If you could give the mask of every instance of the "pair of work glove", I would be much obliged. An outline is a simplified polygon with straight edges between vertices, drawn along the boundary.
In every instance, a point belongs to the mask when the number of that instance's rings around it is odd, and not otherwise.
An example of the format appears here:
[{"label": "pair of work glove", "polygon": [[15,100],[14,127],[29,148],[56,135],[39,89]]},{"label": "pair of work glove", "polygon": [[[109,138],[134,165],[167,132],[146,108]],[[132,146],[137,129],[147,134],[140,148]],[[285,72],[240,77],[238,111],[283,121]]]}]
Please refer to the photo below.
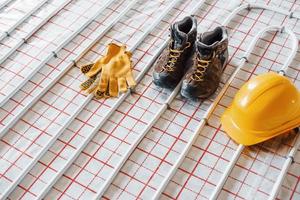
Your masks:
[{"label": "pair of work glove", "polygon": [[87,91],[87,93],[93,93],[96,98],[101,99],[99,98],[117,97],[119,94],[119,92],[123,93],[136,85],[136,83],[133,77],[131,68],[132,66],[131,58],[132,54],[130,52],[126,51],[126,47],[122,45],[122,46],[112,43],[110,43],[107,48],[106,55],[100,58],[94,63],[88,64],[81,67],[81,72],[89,78],[80,85],[82,90]]}]

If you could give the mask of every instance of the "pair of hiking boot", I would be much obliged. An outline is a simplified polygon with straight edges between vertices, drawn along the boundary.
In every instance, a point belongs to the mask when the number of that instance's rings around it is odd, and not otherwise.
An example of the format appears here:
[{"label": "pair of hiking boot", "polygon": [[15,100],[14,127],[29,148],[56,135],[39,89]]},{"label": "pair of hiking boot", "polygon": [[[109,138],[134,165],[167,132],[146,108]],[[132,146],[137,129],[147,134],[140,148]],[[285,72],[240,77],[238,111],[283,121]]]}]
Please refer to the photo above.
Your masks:
[{"label": "pair of hiking boot", "polygon": [[168,47],[164,50],[154,66],[153,79],[155,85],[164,88],[173,89],[183,78],[183,82],[181,88],[181,95],[186,98],[191,99],[202,99],[207,98],[213,94],[217,89],[220,82],[221,76],[228,59],[228,37],[227,32],[224,27],[216,27],[213,31],[202,33],[197,37],[197,21],[193,16],[189,16],[171,25],[170,32],[171,39]]}]

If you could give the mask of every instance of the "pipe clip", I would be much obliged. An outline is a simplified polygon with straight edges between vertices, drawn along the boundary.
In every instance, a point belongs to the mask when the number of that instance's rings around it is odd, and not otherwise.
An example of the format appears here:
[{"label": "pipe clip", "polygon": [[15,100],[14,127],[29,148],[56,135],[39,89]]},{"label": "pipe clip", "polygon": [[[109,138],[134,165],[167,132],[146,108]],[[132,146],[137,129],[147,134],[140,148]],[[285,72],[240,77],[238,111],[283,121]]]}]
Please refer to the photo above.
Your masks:
[{"label": "pipe clip", "polygon": [[278,73],[284,75],[282,76],[286,76],[286,74],[285,70],[282,69],[278,71]]},{"label": "pipe clip", "polygon": [[71,61],[73,64],[73,66],[77,67],[77,64],[75,59],[71,60]]},{"label": "pipe clip", "polygon": [[251,9],[251,4],[249,2],[246,9],[249,11],[251,11],[252,7]]},{"label": "pipe clip", "polygon": [[282,26],[281,31],[280,29],[280,33],[284,33],[286,30],[285,26]]},{"label": "pipe clip", "polygon": [[53,57],[56,58],[58,57],[57,53],[54,51],[52,51]]},{"label": "pipe clip", "polygon": [[292,165],[295,161],[294,156],[289,156],[291,155],[287,156],[287,159],[291,159],[291,160]]},{"label": "pipe clip", "polygon": [[28,42],[26,38],[22,38],[23,41],[26,45]]},{"label": "pipe clip", "polygon": [[243,56],[243,57],[240,58],[243,59],[244,59],[247,64],[249,62],[247,56]]},{"label": "pipe clip", "polygon": [[208,120],[209,119],[205,117],[201,119],[204,121],[205,125],[209,125]]},{"label": "pipe clip", "polygon": [[136,89],[134,88],[129,88],[130,94],[135,94],[136,93]]},{"label": "pipe clip", "polygon": [[171,109],[170,104],[169,103],[165,103],[166,106],[168,110]]}]

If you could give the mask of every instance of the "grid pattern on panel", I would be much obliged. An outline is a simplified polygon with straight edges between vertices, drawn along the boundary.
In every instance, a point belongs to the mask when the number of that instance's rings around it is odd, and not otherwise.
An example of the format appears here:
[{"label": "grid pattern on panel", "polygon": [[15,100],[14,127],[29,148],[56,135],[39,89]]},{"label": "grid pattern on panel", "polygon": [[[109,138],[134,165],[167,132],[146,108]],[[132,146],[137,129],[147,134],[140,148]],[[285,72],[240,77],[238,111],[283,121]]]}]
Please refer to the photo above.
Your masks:
[{"label": "grid pattern on panel", "polygon": [[[114,163],[120,159],[122,154],[131,144],[140,131],[146,124],[149,117],[155,113],[151,112],[145,112],[145,108],[151,107],[153,109],[159,105],[161,100],[154,98],[148,98],[146,95],[150,89],[144,88],[143,83],[138,86],[136,94],[132,96],[126,101],[126,105],[130,106],[133,109],[120,109],[113,115],[112,119],[119,119],[119,121],[114,124],[109,123],[102,128],[99,134],[95,137],[94,142],[90,143],[84,152],[89,152],[89,149],[93,149],[93,152],[81,154],[75,163],[79,160],[85,159],[85,161],[79,165],[73,164],[71,168],[65,174],[63,178],[59,180],[55,189],[50,192],[47,198],[54,198],[54,194],[59,198],[61,191],[66,198],[76,194],[72,192],[75,186],[84,195],[89,195],[88,193],[96,190],[93,188],[99,188],[105,179],[108,172],[113,170]],[[151,56],[148,54],[149,48],[155,49],[152,42],[154,36],[150,35],[142,45],[133,54],[135,66],[135,69],[139,69],[142,65],[146,64]],[[102,138],[105,134],[105,141],[96,142],[98,138]],[[63,180],[68,180],[65,186],[61,185]],[[88,181],[81,178],[89,176]],[[108,154],[103,157],[99,157],[103,153]],[[140,92],[145,95],[142,99],[141,96]],[[151,80],[149,75],[147,75],[149,81]],[[79,169],[75,171],[71,169],[74,168]],[[94,165],[96,168],[92,169]],[[84,198],[81,195],[80,198]],[[99,107],[103,110],[104,108]],[[137,120],[140,116],[141,118]]]},{"label": "grid pattern on panel", "polygon": [[[98,26],[104,27],[104,24],[94,22],[82,33],[81,33],[72,41],[64,48],[58,53],[58,57],[49,61],[30,81],[11,99],[5,104],[1,110],[1,127],[2,129],[13,120],[15,119],[23,108],[48,85],[65,69],[70,62],[79,52],[83,51],[88,43],[92,40],[95,33],[95,25]],[[33,46],[28,45],[20,47],[19,51],[25,54],[35,54],[31,56],[34,56],[38,53],[38,49]],[[90,35],[91,38],[86,38],[81,34],[85,34],[85,33]]]},{"label": "grid pattern on panel", "polygon": [[[61,85],[63,86],[65,85],[63,84],[62,84],[60,85],[58,85],[54,86],[51,90],[52,93],[49,92],[49,94],[47,93],[43,98],[47,99],[49,95],[50,96],[53,96],[55,90],[56,92],[58,88],[62,88],[61,87]],[[69,76],[63,77],[62,80],[63,81],[67,79],[73,78],[72,77],[73,76],[71,75]],[[96,52],[100,51],[99,50],[99,46],[96,46],[95,50],[91,51],[91,53]],[[64,93],[66,95],[65,98],[69,98],[70,94],[65,92],[67,91],[64,91],[60,93]],[[74,75],[75,73],[74,69],[72,69],[69,73]],[[106,105],[101,108],[102,109],[109,108],[109,105]],[[93,117],[95,118],[91,119],[91,122],[96,119],[94,115]],[[80,74],[78,72],[78,69],[76,69],[76,74]],[[91,57],[90,53],[89,55],[88,53],[87,57]],[[84,129],[83,127],[83,130],[88,131],[88,129]],[[103,49],[103,44],[101,44],[102,46],[101,48]],[[45,100],[44,102],[41,103],[43,103],[47,102]],[[99,111],[100,111],[104,112],[103,111],[99,109]],[[75,84],[77,87],[78,85],[77,83],[77,85]],[[47,101],[49,104],[49,100]],[[95,124],[95,120],[93,123]],[[107,38],[104,39],[107,40]],[[76,78],[77,77],[73,77],[74,78]],[[110,102],[106,103],[109,104],[109,103]],[[74,90],[73,87],[72,89]],[[76,137],[75,140],[77,139]],[[59,104],[61,104],[60,102]],[[53,106],[53,103],[52,104]]]},{"label": "grid pattern on panel", "polygon": [[[39,160],[12,193],[9,199],[35,199],[62,170],[84,144],[95,127],[112,109],[119,99],[99,100],[92,99],[65,130],[64,125],[71,120],[79,106],[83,105],[87,97],[78,90],[78,85],[85,79],[80,73],[78,67],[73,67],[34,105],[0,141],[0,162],[1,166],[0,187],[7,187],[23,172],[25,168],[43,153],[49,142],[58,138]],[[192,102],[177,96],[170,106],[154,125],[135,149],[105,193],[104,199],[150,199],[176,161],[207,110],[239,63],[241,57],[256,34],[261,28],[271,24],[285,24],[300,36],[299,21],[270,11],[254,10],[249,11],[245,10],[238,14],[229,25],[229,49],[230,57],[218,91],[208,101]],[[130,148],[135,140],[149,124],[171,93],[156,87],[152,82],[152,68],[137,86],[135,93],[129,95],[96,134],[68,169],[58,180],[48,193],[45,199],[92,199],[110,176],[116,169],[116,165]],[[278,71],[289,54],[291,45],[287,35],[278,33],[268,33],[260,39],[250,57],[249,62],[244,65],[209,118],[208,123],[199,134],[196,141],[162,195],[163,199],[208,199],[237,148],[236,143],[231,140],[222,129],[219,118],[232,101],[234,95],[245,82],[256,75],[270,71]],[[255,196],[256,199],[266,199],[279,173],[287,154],[294,143],[295,134],[281,136],[268,142],[245,149],[234,168],[221,193],[220,199],[248,199]],[[64,37],[63,32],[72,32],[80,26],[81,20],[85,20],[101,6],[92,0],[84,1],[73,2],[53,18],[23,46],[5,62],[0,77],[25,77],[28,72],[23,69],[27,62],[39,63],[59,42],[58,38]],[[60,73],[66,68],[70,61],[83,50],[95,37],[95,33],[99,32],[127,5],[125,0],[110,5],[99,18],[58,53],[58,58],[51,60],[11,99],[1,109],[1,128],[6,125]],[[113,40],[124,43],[129,46],[133,45],[147,27],[171,1],[141,1],[99,41],[78,63],[81,64],[92,61],[104,53],[106,43]],[[198,1],[195,0],[183,1],[175,7],[133,53],[134,73],[135,77],[151,61],[157,50],[167,37],[169,24],[186,15]],[[208,0],[199,9],[196,15],[200,32],[211,29],[220,24],[229,13],[241,3],[240,1]],[[278,197],[280,199],[300,199],[300,165],[299,151],[292,166],[289,170]],[[300,90],[299,52],[289,69],[287,75]],[[288,0],[248,1],[266,3],[290,10],[299,6],[299,2]],[[21,27],[20,35],[25,34],[27,29]],[[4,41],[6,45],[13,45],[13,41]],[[47,30],[57,30],[48,35]],[[91,3],[95,7],[90,11]]]},{"label": "grid pattern on panel", "polygon": [[[1,120],[0,124],[1,130],[10,122],[14,120],[15,118],[20,112],[29,100],[34,96],[29,95],[31,91],[35,91],[37,95],[40,89],[44,88],[45,84],[41,84],[44,78],[48,81],[54,76],[46,78],[51,71],[55,68],[50,66],[46,69],[41,69],[42,73],[38,72],[37,78],[35,78],[36,82],[30,81],[25,87],[25,92],[23,88],[16,95],[0,108],[1,114]],[[9,46],[8,51],[17,44],[10,43],[11,39],[17,42],[21,39],[19,32],[20,29],[24,33],[28,34],[34,25],[32,22],[36,19],[41,22],[42,18],[38,15],[46,15],[49,13],[40,11],[42,12],[34,15],[34,19],[30,20],[16,31],[16,35],[12,35],[9,39],[3,41],[3,45]],[[26,55],[30,55],[34,57],[39,52],[38,49],[33,46],[29,45],[25,45],[18,48],[17,51],[22,53]],[[47,11],[51,10],[52,11],[54,7],[52,4],[48,4],[52,7],[44,6]],[[65,61],[62,59],[56,59],[56,63],[62,63]],[[25,98],[27,101],[22,102]],[[11,78],[10,76],[5,78]],[[54,1],[50,3],[55,3]],[[2,45],[0,48],[2,49]]]},{"label": "grid pattern on panel", "polygon": [[[194,129],[200,119],[200,114],[204,112],[204,109],[208,107],[208,102],[202,103],[189,102],[178,98],[171,103],[171,109],[165,112],[158,122],[146,136],[134,152],[131,157],[126,163],[117,177],[114,183],[109,189],[106,198],[118,198],[122,199],[133,198],[146,198],[153,194],[163,179],[165,175],[178,158]],[[205,17],[209,10],[213,8],[210,4],[205,4],[202,9],[206,10],[199,17],[199,22]]]},{"label": "grid pattern on panel", "polygon": [[[132,114],[136,115],[136,117],[138,117],[142,120],[145,118],[143,114],[139,108],[138,104],[133,107],[129,104],[130,105],[126,104],[124,105],[122,104],[128,113],[126,118],[123,119],[122,115],[119,117],[114,116],[111,118],[119,120],[115,123],[119,123],[120,118],[122,119],[121,124],[122,122],[126,125],[128,121],[134,121]],[[148,74],[143,81],[142,86],[145,81],[149,86],[148,87],[148,88],[141,90],[147,92],[143,95],[149,98],[156,98],[154,97],[160,93],[154,91],[158,90],[153,85],[149,85],[149,81],[150,80],[151,82],[151,78]],[[88,172],[91,167],[89,164],[90,162],[86,161],[85,159],[86,155],[82,155],[78,160],[84,160],[83,165],[86,166],[84,170],[79,174],[83,176]],[[65,186],[61,184],[67,182],[68,182],[67,186],[68,184],[70,186],[69,181],[62,181],[68,179],[62,179],[60,183],[60,184],[55,187],[56,191],[54,189],[52,193],[54,196],[54,194],[58,195],[61,190],[61,188],[65,188]],[[78,181],[76,185],[73,180],[73,183],[68,189],[69,193],[74,189],[73,187],[81,187],[80,191],[84,191],[84,187],[82,185],[84,185],[84,181],[83,183],[82,181],[81,186],[78,186]],[[105,144],[109,144],[110,145],[115,143],[116,141],[114,137],[113,137],[105,139]],[[74,177],[72,177],[79,173],[78,172],[70,169],[71,170],[68,171],[74,175],[70,178],[74,179]],[[113,132],[113,133],[122,134],[118,129],[114,130],[112,126]],[[100,173],[104,175],[102,176],[107,176],[106,170],[105,170]],[[183,130],[182,136],[187,135],[188,132],[184,131]],[[94,148],[91,154],[95,153],[95,149]],[[151,115],[147,115],[150,117],[146,117],[151,119]],[[133,131],[131,131],[133,136],[135,136]],[[53,196],[49,195],[49,198],[53,198]],[[105,152],[104,149],[102,154],[105,154],[106,150]],[[152,106],[152,110],[156,109]],[[115,148],[118,148],[118,145],[116,145]],[[166,98],[160,97],[164,100]],[[147,110],[151,111],[151,108]],[[142,131],[141,127],[139,131]],[[77,169],[78,167],[79,166],[74,167]],[[125,134],[127,131],[124,130]],[[69,189],[71,186],[73,188]],[[103,136],[103,132],[102,134],[102,138]],[[101,143],[102,145],[102,141],[101,139]],[[155,152],[153,152],[154,156]],[[148,99],[143,100],[144,101]],[[134,112],[131,111],[134,110]],[[160,151],[156,152],[157,153]]]},{"label": "grid pattern on panel", "polygon": [[[201,195],[196,192],[195,197],[201,198],[205,197],[209,197],[212,187],[216,182],[222,171],[222,166],[227,163],[230,158],[230,156],[236,147],[225,135],[221,130],[219,126],[212,131],[212,132],[207,128],[205,137],[198,140],[200,144],[203,144],[203,139],[207,141],[207,146],[205,146],[205,141],[203,146],[201,145],[197,146],[202,148],[203,154],[198,158],[204,163],[204,169],[208,168],[207,171],[209,177],[203,178],[203,187],[199,187],[199,185],[195,185],[201,190]],[[130,164],[126,165],[126,169],[130,172],[125,171],[124,173],[119,173],[120,178],[115,181],[118,183],[110,188],[111,194],[116,196],[112,197],[127,198],[131,197],[136,198],[132,193],[133,192],[132,188],[135,188],[134,192],[136,192],[136,188],[143,188],[141,182],[146,180],[140,181],[142,180],[137,181],[135,175],[136,169],[140,168],[142,164],[138,162],[138,167],[134,164]],[[262,25],[267,24],[265,20],[260,21],[254,20],[251,28],[251,32],[248,33],[243,30],[239,32],[236,31],[232,34],[235,41],[242,41],[240,36],[244,34],[245,35],[253,36],[256,30],[254,24]],[[178,196],[183,195],[182,198],[186,193],[190,198],[194,195],[190,188],[183,190],[179,189]],[[269,56],[270,56],[278,51],[274,50],[268,48],[268,50],[263,50],[267,52],[262,56],[267,60],[271,60]],[[193,168],[193,164],[191,162],[187,165],[185,161],[183,169],[187,171],[191,170],[192,174],[196,171],[190,169]],[[241,55],[242,50],[245,46],[241,47],[237,47],[234,45],[230,47],[237,52],[236,55]],[[218,125],[216,116],[212,116],[210,120],[211,124],[215,126]],[[271,66],[273,70],[278,69],[278,68],[282,62],[277,61],[274,65]],[[142,152],[139,154],[145,154],[145,157],[143,156],[138,157],[137,159],[142,160],[147,157],[148,153]],[[201,181],[186,181],[186,183],[193,185],[193,183],[201,184]],[[161,152],[155,148],[152,148],[156,151],[160,152],[160,156],[163,155],[163,148],[157,146],[158,149],[161,149]],[[142,170],[138,173],[145,175],[150,170]],[[271,41],[266,39],[262,39],[259,43]],[[259,65],[255,65],[256,70],[263,67]],[[143,143],[151,146],[151,142],[147,141]],[[156,163],[158,161],[154,159],[152,161],[146,164],[152,163]],[[230,75],[231,67],[229,64],[228,73]],[[272,38],[270,34],[266,38]],[[184,180],[184,177],[181,177],[180,181]],[[119,192],[124,189],[127,192]],[[213,171],[210,169],[217,169],[217,171]],[[151,194],[151,187],[148,194]],[[263,71],[257,71],[257,73],[261,73]],[[155,173],[153,176],[157,175],[159,173]],[[146,152],[150,152],[148,148]],[[172,194],[174,194],[174,190],[172,190]],[[221,109],[218,109],[219,114]],[[286,46],[285,50],[289,48]],[[282,51],[283,55],[285,51]],[[237,84],[241,84],[239,81]],[[219,155],[221,153],[222,157]],[[234,62],[234,59],[231,60]],[[271,17],[267,15],[267,17]],[[255,23],[255,21],[259,21]],[[253,60],[253,62],[257,60]],[[208,183],[207,185],[204,183]],[[120,193],[120,195],[116,194]],[[167,118],[170,119],[170,117]],[[145,174],[142,173],[145,172]],[[159,183],[159,177],[158,180]]]},{"label": "grid pattern on panel", "polygon": [[[1,162],[3,161],[3,166],[1,173],[1,187],[5,192],[4,188],[9,188],[12,183],[21,175],[23,170],[30,166],[30,165],[35,158],[40,155],[46,145],[57,136],[55,134],[62,126],[64,119],[70,116],[73,111],[84,97],[82,94],[72,96],[73,102],[69,102],[65,99],[62,98],[62,92],[66,91],[68,87],[71,91],[77,91],[76,81],[68,81],[66,77],[58,82],[61,86],[58,92],[56,87],[54,87],[48,92],[54,95],[47,99],[47,95],[43,97],[39,103],[34,106],[31,110],[27,112],[23,118],[17,122],[17,125],[10,130],[1,141]],[[39,79],[48,79],[47,81],[51,80],[51,75],[47,75],[39,76],[39,74],[34,77],[32,82],[30,82],[25,86],[24,91],[28,92],[28,90],[34,93],[37,92],[34,87],[36,86],[41,87],[41,85],[33,83],[36,81],[42,81]],[[66,54],[73,54],[64,50],[59,53],[60,58],[58,63],[62,63],[67,60]],[[24,94],[16,97],[26,105],[26,102],[32,94],[30,94],[24,98]],[[89,9],[91,7],[101,8],[101,4],[97,7],[97,3],[93,2],[89,3],[90,7],[86,7],[86,5],[81,2],[85,7],[81,8]],[[50,64],[50,71],[56,72],[60,70],[58,66],[53,66]],[[73,5],[74,13],[79,12],[77,7]],[[41,41],[42,37],[36,37],[32,39],[33,43],[35,38]],[[67,9],[67,12],[71,13],[73,11]],[[79,23],[77,22],[72,19],[73,23]],[[43,43],[47,44],[46,39]],[[59,105],[56,107],[53,105]]]},{"label": "grid pattern on panel", "polygon": [[[51,149],[47,152],[45,156],[40,160],[39,164],[45,165],[41,169],[38,164],[27,177],[29,178],[24,181],[25,182],[20,184],[20,188],[23,188],[22,184],[32,183],[23,190],[28,190],[29,187],[29,193],[36,191],[36,187],[39,187],[39,189],[46,187],[47,181],[46,177],[50,175],[53,177],[56,172],[57,174],[63,165],[62,163],[53,170],[52,165],[58,162],[66,162],[69,157],[73,156],[72,152],[76,152],[78,146],[83,144],[79,143],[84,140],[86,135],[85,133],[89,132],[101,119],[103,114],[106,114],[112,103],[108,101],[99,103],[97,100],[98,105],[93,101],[88,109],[86,109],[80,114],[79,118],[74,121],[70,126],[62,135],[54,145],[56,147],[60,146],[59,150],[54,151]],[[99,52],[101,55],[109,38],[106,37],[98,44],[93,48],[89,54],[85,57],[84,62],[88,61],[92,61],[99,56]],[[78,78],[79,71],[77,68],[69,71],[68,74],[61,80],[65,80],[70,78],[74,79]],[[109,20],[109,16],[113,16],[112,12],[119,12],[126,2],[121,5],[112,5],[112,7],[105,19]],[[87,41],[93,35],[91,34],[104,28],[97,22],[97,26],[92,26],[96,29],[85,32],[89,35],[87,35],[85,37]],[[64,97],[63,101],[68,99],[71,101],[74,99],[70,99],[70,95],[75,92],[75,88],[69,88],[68,91],[64,90]],[[57,88],[61,88],[62,85],[59,83],[53,87],[54,91],[46,94],[47,98],[53,94],[54,92],[58,92]],[[53,159],[49,161],[49,154],[54,155],[50,157]],[[75,84],[76,86],[76,91],[79,84]],[[56,105],[62,104],[61,102]],[[37,176],[37,170],[39,173]],[[36,176],[32,176],[35,174]]]},{"label": "grid pattern on panel", "polygon": [[31,37],[23,47],[26,51],[18,51],[7,59],[2,65],[0,73],[0,102],[6,98],[12,91],[25,81],[35,68],[37,68],[61,42],[67,39],[73,32],[77,30],[102,7],[103,2],[101,3],[97,1],[77,1],[70,4],[62,10],[37,32]]},{"label": "grid pattern on panel", "polygon": [[25,15],[31,11],[33,11],[38,4],[42,2],[42,0],[39,0],[34,2],[26,0],[27,1],[18,0],[17,1],[13,1],[7,5],[8,6],[4,8],[0,14],[0,23],[1,37],[3,33],[7,31],[21,20]]},{"label": "grid pattern on panel", "polygon": [[[26,38],[31,31],[40,23],[52,12],[60,6],[64,4],[67,1],[52,0],[47,3],[43,6],[26,20],[11,33],[10,36],[1,41],[0,46],[1,50],[0,54],[0,58],[1,58],[7,55],[10,51],[12,49],[19,43],[22,38]],[[21,49],[18,51],[22,51]],[[31,47],[26,47],[29,48]]]},{"label": "grid pattern on panel", "polygon": [[[155,190],[155,185],[161,181],[162,176],[172,162],[168,161],[167,159],[171,158],[176,160],[176,155],[181,151],[175,148],[184,145],[184,139],[180,138],[177,140],[179,144],[175,144],[174,150],[170,148],[172,139],[162,139],[162,137],[168,137],[181,128],[173,121],[168,121],[170,125],[161,119],[161,122],[158,126],[157,130],[152,130],[145,138],[129,160],[125,165],[121,172],[116,179],[115,183],[109,188],[107,196],[109,198],[130,198],[143,197],[145,198]],[[208,179],[203,177],[203,181],[201,181],[209,184],[204,186],[200,197],[208,197],[212,184],[218,179],[214,179],[218,174],[211,169],[218,169],[220,174],[222,164],[227,163],[236,146],[220,131],[220,128],[214,130],[215,138],[207,128],[207,135],[206,135],[198,140],[202,145],[197,146],[204,151],[199,153],[197,147],[194,151],[194,155],[202,159],[203,164],[209,175],[212,174],[209,178],[213,180],[208,181]],[[195,119],[186,119],[191,120],[190,127],[192,127],[196,124],[201,117],[201,108],[203,109],[202,114],[208,108],[209,102],[205,102],[201,105],[195,105],[189,102],[181,107],[181,109],[191,109],[188,111],[196,113]],[[233,64],[228,66],[224,77],[228,77],[234,66],[234,62],[237,63],[237,59],[232,59]],[[240,35],[244,33],[235,31],[232,35],[236,42],[238,41],[242,42]],[[178,116],[172,108],[172,112],[166,114],[165,120],[176,119],[171,116]],[[183,169],[188,172],[193,166],[193,162],[186,161],[189,163],[185,163]],[[244,49],[231,45],[232,51],[237,51],[236,55],[241,55],[241,53]],[[67,179],[63,179],[53,192],[58,193],[60,187],[63,187]],[[177,193],[181,195],[187,194],[192,197],[193,193],[189,190],[185,190]],[[166,162],[159,162],[162,156],[166,155],[170,155],[170,157],[166,159]],[[175,128],[170,128],[170,134],[166,131],[160,131],[165,124],[166,130],[170,127],[177,127]],[[207,143],[207,147],[210,146],[210,148],[206,150],[206,146],[202,144],[203,138]],[[69,189],[75,191],[81,186],[74,184],[74,188]],[[264,20],[256,22],[260,24],[266,24]],[[252,27],[252,37],[255,32],[255,27]],[[145,77],[146,80],[150,86],[149,77]],[[188,129],[186,126],[184,132],[189,133]],[[216,167],[214,167],[212,161],[216,161]],[[180,124],[182,125],[182,118],[179,117]],[[218,153],[225,157],[220,159]],[[185,176],[179,178],[181,181],[185,179]],[[142,185],[149,181],[147,187]],[[119,118],[114,117],[117,121],[119,123]],[[125,106],[126,110],[131,107],[128,105],[129,107]],[[86,154],[81,157],[84,160]],[[158,162],[161,166],[155,166]],[[174,195],[174,191],[173,189],[171,194]],[[82,162],[87,165],[90,165],[85,163],[87,161]],[[83,175],[86,171],[80,173]],[[243,35],[247,35],[246,31]],[[218,131],[221,134],[216,134]],[[102,145],[103,140],[100,140]],[[217,7],[215,4],[213,7]],[[214,122],[216,120],[210,120]],[[210,123],[214,125],[216,123]],[[112,142],[115,140],[109,140]],[[191,133],[193,128],[191,128]],[[160,132],[165,134],[158,133]]]},{"label": "grid pattern on panel", "polygon": [[[219,119],[225,108],[229,105],[232,100],[234,95],[244,82],[252,77],[265,72],[272,71],[278,71],[288,55],[291,45],[286,35],[274,34],[267,34],[267,35],[259,41],[257,47],[252,54],[250,60],[241,70],[230,86],[214,111],[213,115],[209,119],[209,124],[203,130],[198,137],[197,141],[193,146],[191,150],[164,193],[164,198],[173,199],[179,198],[203,199],[209,198],[214,188],[237,147],[226,135],[222,130]],[[247,199],[255,196],[255,199],[266,199],[279,173],[286,156],[293,143],[294,135],[285,136],[279,138],[245,150],[238,163],[234,169],[231,176],[227,181],[223,191],[220,195],[220,199]],[[293,29],[296,27],[295,20],[288,24],[286,17],[272,12],[250,11],[256,14],[241,15],[239,26],[234,28],[239,30],[232,33],[232,38],[237,42],[236,34],[240,39],[242,35],[253,38],[255,31],[269,24],[274,24],[272,20],[276,19],[275,23],[281,24],[282,23]],[[293,198],[299,173],[294,170],[294,175],[289,173],[279,196],[280,199]],[[298,62],[297,57],[288,72],[288,77],[297,83],[297,76],[299,72],[296,70]],[[245,32],[244,28],[247,24],[249,31]],[[240,46],[236,49],[247,49]],[[296,161],[292,169],[298,165]],[[242,27],[240,21],[244,22]]]},{"label": "grid pattern on panel", "polygon": [[[62,162],[66,162],[69,158],[69,157],[73,156],[72,151],[76,151],[78,146],[83,139],[85,139],[85,132],[90,130],[96,123],[98,119],[99,121],[104,113],[93,112],[90,110],[85,111],[86,116],[91,117],[90,122],[84,123],[80,120],[75,120],[70,126],[62,135],[49,151],[42,157],[38,163],[25,178],[23,182],[21,182],[19,186],[13,194],[12,200],[17,197],[20,198],[25,198],[29,196],[33,198],[41,192],[47,187],[47,183],[52,180],[59,171],[63,165]],[[59,105],[67,100],[72,101],[72,97],[77,89],[77,87],[73,88],[69,88],[68,90],[64,90],[65,96],[61,99]],[[71,70],[63,79],[76,78],[75,74],[78,75],[78,71]],[[90,39],[88,38],[93,36],[90,34],[96,31],[91,29],[85,37],[85,41]],[[97,26],[94,27],[98,29],[103,28],[101,24],[97,22]],[[76,135],[72,136],[70,132],[76,130]],[[57,85],[53,87],[61,88],[61,84],[57,84]],[[109,105],[102,105],[109,109]],[[78,43],[74,48],[80,47]],[[110,10],[110,14],[115,10]],[[77,128],[78,124],[82,126]],[[57,165],[60,161],[61,165]],[[53,90],[56,92],[59,90]],[[53,95],[50,92],[49,95]],[[41,106],[43,106],[40,100]],[[74,107],[73,111],[77,107]],[[99,50],[97,48],[97,53]],[[103,49],[100,52],[102,53]]]}]

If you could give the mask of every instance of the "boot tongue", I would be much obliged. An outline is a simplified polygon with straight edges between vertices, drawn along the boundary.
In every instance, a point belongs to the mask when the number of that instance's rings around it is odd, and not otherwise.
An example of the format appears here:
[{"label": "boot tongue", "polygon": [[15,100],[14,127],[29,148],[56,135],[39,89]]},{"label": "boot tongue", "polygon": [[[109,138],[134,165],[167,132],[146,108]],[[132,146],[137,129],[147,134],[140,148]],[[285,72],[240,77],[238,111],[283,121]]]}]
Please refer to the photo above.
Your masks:
[{"label": "boot tongue", "polygon": [[175,24],[171,26],[171,37],[173,41],[172,46],[173,49],[182,49],[184,48],[186,43],[187,43],[187,34],[179,30],[178,25],[179,24]]},{"label": "boot tongue", "polygon": [[201,42],[201,41],[202,40],[196,42],[196,44],[197,50],[201,58],[201,59],[205,60],[209,60],[212,57],[213,53],[213,48],[210,46],[208,46]]}]

